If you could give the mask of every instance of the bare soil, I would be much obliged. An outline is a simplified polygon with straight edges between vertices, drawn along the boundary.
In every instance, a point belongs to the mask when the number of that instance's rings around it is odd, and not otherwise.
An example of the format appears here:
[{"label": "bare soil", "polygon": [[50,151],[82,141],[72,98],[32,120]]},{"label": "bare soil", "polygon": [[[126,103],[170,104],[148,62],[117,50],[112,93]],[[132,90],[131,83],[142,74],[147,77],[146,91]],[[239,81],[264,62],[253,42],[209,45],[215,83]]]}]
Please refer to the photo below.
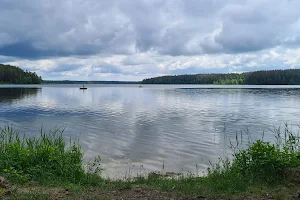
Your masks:
[{"label": "bare soil", "polygon": [[[16,189],[10,193],[0,197],[0,199],[38,199],[61,200],[65,199],[84,200],[254,200],[258,199],[263,200],[269,200],[273,199],[284,200],[300,200],[300,198],[298,198],[298,194],[295,190],[295,188],[290,191],[286,193],[280,193],[256,195],[236,195],[228,197],[229,196],[218,196],[213,197],[203,196],[188,196],[180,195],[173,193],[163,192],[152,189],[145,185],[141,185],[135,187],[131,189],[118,190],[108,191],[103,191],[97,188],[92,188],[84,192],[79,193],[60,188],[52,188],[36,187],[28,188]],[[46,197],[42,196],[44,193]]]}]

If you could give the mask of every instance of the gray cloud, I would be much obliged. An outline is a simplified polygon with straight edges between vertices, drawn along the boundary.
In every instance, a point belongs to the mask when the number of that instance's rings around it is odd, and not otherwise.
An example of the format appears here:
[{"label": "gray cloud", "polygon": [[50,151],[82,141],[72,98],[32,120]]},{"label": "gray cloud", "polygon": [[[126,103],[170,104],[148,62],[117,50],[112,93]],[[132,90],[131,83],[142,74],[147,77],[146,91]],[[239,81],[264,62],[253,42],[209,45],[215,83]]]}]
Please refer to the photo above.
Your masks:
[{"label": "gray cloud", "polygon": [[300,16],[298,9],[300,5],[300,1],[264,0],[193,0],[189,1],[179,0],[138,0],[126,1],[114,0],[108,1],[88,0],[67,0],[63,1],[57,0],[48,1],[29,0],[25,1],[17,0],[5,0],[0,2],[0,55],[34,59],[38,58],[83,55],[110,54],[134,54],[138,52],[154,51],[166,55],[191,55],[211,53],[235,53],[256,51],[282,45],[287,41],[299,45],[298,40],[286,39],[296,37],[296,32],[293,31]]},{"label": "gray cloud", "polygon": [[189,68],[181,69],[171,70],[171,73],[169,74],[176,75],[187,74],[191,74],[208,73],[231,73],[230,69],[228,67],[220,68],[204,68],[200,69],[196,67],[187,67]]},{"label": "gray cloud", "polygon": [[147,55],[143,55],[139,56],[135,55],[133,56],[128,56],[124,59],[123,59],[122,63],[124,66],[131,65],[143,65],[152,64],[154,63],[153,59],[149,58]]},{"label": "gray cloud", "polygon": [[291,35],[295,35],[297,33],[293,31],[293,27],[298,20],[300,15],[297,9],[300,7],[300,1],[275,1],[262,0],[258,1],[250,1],[246,4],[240,5],[228,5],[222,10],[221,15],[223,20],[221,32],[214,37],[216,43],[218,43],[223,47],[222,52],[237,53],[243,52],[256,51],[273,47],[284,44],[284,40]]},{"label": "gray cloud", "polygon": [[63,0],[1,0],[0,5],[0,62],[19,66],[25,69],[35,71],[44,77],[64,79],[123,80],[137,80],[158,75],[173,74],[233,72],[251,71],[261,69],[300,68],[300,21],[300,0],[129,0]]},{"label": "gray cloud", "polygon": [[117,66],[107,63],[103,62],[100,63],[92,66],[92,74],[95,73],[105,73],[103,74],[108,73],[117,74],[121,73],[122,70]]},{"label": "gray cloud", "polygon": [[151,77],[172,74],[218,73],[222,73],[241,72],[268,69],[277,69],[300,68],[300,49],[295,49],[275,48],[275,49],[249,53],[235,54],[210,54],[195,56],[168,56],[155,53],[143,53],[139,54],[122,56],[116,55],[77,57],[68,57],[48,59],[33,60],[19,59],[12,60],[12,57],[0,57],[1,61],[6,59],[6,64],[16,65],[28,70],[36,72],[45,79],[59,79],[63,80],[67,79],[74,80],[140,80]]},{"label": "gray cloud", "polygon": [[[0,54],[9,56],[13,56],[26,58],[55,57],[73,55],[91,55],[99,53],[127,53],[130,49],[130,30],[126,28],[126,20],[114,7],[114,1],[96,1],[72,0],[60,1],[56,0],[50,1],[39,1],[35,0],[21,1],[16,0],[14,1],[1,1],[0,6],[2,10],[0,14],[1,22],[0,28],[2,37],[0,37]],[[8,34],[11,38],[11,42],[4,44],[2,38]]]},{"label": "gray cloud", "polygon": [[61,72],[66,72],[76,70],[82,67],[82,65],[78,64],[63,64],[65,65],[60,65],[55,68],[50,70],[50,72],[58,73]]}]

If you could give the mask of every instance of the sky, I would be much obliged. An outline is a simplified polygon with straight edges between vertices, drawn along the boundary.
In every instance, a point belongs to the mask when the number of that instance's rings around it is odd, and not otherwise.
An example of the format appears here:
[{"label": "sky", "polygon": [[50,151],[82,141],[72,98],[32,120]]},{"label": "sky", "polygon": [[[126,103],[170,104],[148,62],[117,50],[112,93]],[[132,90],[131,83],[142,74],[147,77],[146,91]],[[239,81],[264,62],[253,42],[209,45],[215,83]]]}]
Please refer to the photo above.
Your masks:
[{"label": "sky", "polygon": [[18,66],[25,70],[35,71],[45,80],[91,80],[136,81],[151,77],[166,75],[208,73],[237,73],[249,71],[300,68],[300,0],[108,0],[0,0],[0,63]]}]

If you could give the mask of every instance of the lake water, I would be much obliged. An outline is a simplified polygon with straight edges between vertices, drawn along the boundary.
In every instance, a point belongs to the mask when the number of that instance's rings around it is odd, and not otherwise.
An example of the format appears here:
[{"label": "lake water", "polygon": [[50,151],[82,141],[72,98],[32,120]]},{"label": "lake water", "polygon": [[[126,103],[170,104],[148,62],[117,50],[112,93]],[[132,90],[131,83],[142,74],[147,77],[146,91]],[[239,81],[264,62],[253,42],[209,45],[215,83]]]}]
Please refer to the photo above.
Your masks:
[{"label": "lake water", "polygon": [[[11,125],[20,132],[30,135],[37,134],[42,125],[46,130],[56,127],[66,127],[64,135],[79,137],[85,154],[85,160],[89,160],[97,155],[101,156],[103,164],[106,169],[105,174],[110,177],[123,177],[133,176],[151,171],[178,172],[200,174],[209,166],[209,161],[215,162],[219,156],[230,155],[230,150],[227,146],[230,139],[234,139],[237,133],[243,130],[247,132],[253,139],[262,137],[263,133],[265,139],[272,140],[272,132],[270,128],[281,125],[285,122],[295,124],[300,122],[300,86],[223,86],[201,85],[144,85],[140,89],[139,85],[85,85],[89,88],[85,91],[79,90],[80,85],[58,85],[18,86],[2,85],[0,89],[0,126]],[[31,89],[36,86],[40,89]]]}]

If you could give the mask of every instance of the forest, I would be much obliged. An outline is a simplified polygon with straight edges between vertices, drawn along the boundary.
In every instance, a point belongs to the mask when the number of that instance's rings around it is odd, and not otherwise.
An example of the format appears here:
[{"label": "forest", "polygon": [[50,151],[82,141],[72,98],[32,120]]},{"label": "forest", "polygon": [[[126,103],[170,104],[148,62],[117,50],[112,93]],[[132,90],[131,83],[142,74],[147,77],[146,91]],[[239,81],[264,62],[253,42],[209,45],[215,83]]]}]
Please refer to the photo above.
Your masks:
[{"label": "forest", "polygon": [[25,71],[20,68],[15,66],[7,65],[0,64],[0,84],[41,84],[43,79],[34,72]]},{"label": "forest", "polygon": [[147,84],[212,84],[235,85],[239,84],[252,85],[300,85],[300,69],[290,69],[286,70],[268,70],[251,72],[247,72],[238,74],[239,73],[219,74],[204,74],[184,75],[164,76],[146,79],[145,79],[140,83]]},{"label": "forest", "polygon": [[138,84],[141,82],[133,81],[84,81],[68,80],[43,80],[43,84]]}]

